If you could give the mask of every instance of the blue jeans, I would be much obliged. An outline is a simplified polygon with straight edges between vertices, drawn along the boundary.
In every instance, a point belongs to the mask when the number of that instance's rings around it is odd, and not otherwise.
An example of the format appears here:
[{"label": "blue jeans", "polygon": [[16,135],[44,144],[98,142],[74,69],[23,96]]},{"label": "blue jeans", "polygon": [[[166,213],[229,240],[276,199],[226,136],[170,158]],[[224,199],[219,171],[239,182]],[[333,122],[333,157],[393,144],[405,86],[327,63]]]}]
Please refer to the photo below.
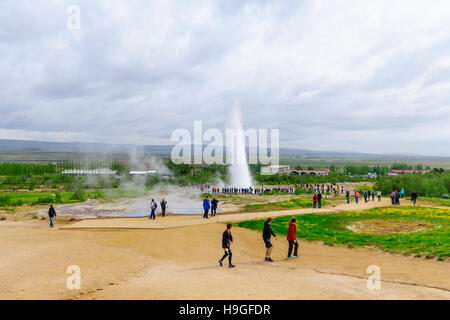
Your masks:
[{"label": "blue jeans", "polygon": [[321,200],[318,200],[318,208],[322,208],[321,207],[322,203],[321,205]]},{"label": "blue jeans", "polygon": [[348,205],[350,202],[349,196],[347,196],[346,198],[347,200]]},{"label": "blue jeans", "polygon": [[313,202],[313,207],[316,208],[317,202]]},{"label": "blue jeans", "polygon": [[416,200],[418,200],[414,198],[413,200],[413,204],[415,207],[416,203]]},{"label": "blue jeans", "polygon": [[155,213],[156,209],[151,209],[150,219],[153,219],[151,218],[155,219]]},{"label": "blue jeans", "polygon": [[53,217],[48,218],[50,219],[50,227],[54,227],[53,221]]},{"label": "blue jeans", "polygon": [[355,197],[356,204],[358,204],[358,198],[360,197]]}]

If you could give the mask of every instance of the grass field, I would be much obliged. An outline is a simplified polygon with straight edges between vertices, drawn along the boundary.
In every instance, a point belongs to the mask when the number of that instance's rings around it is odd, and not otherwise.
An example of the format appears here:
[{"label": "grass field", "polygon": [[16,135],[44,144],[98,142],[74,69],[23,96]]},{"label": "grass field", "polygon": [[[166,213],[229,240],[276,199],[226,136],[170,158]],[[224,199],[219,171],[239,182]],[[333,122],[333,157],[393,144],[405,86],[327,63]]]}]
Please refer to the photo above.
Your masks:
[{"label": "grass field", "polygon": [[[450,210],[438,208],[412,207],[384,207],[361,211],[355,211],[332,214],[309,214],[296,216],[297,220],[297,237],[312,241],[321,241],[328,245],[342,244],[351,247],[375,246],[389,252],[410,255],[417,257],[425,256],[430,259],[436,257],[440,260],[444,260],[450,256]],[[361,221],[384,222],[386,226],[397,221],[417,222],[422,225],[434,226],[432,229],[408,233],[375,234],[371,233],[360,233],[349,230],[347,226]],[[281,217],[273,220],[273,229],[276,234],[286,235],[289,221],[292,217]],[[263,221],[246,221],[238,223],[239,226],[255,230],[262,231]]]},{"label": "grass field", "polygon": [[442,206],[450,207],[450,199],[436,198],[426,197],[422,197],[424,198],[419,198],[419,200],[435,205]]},{"label": "grass field", "polygon": [[87,199],[97,199],[106,201],[110,201],[121,198],[131,198],[145,195],[145,192],[141,190],[121,189],[106,189],[102,190],[93,190],[77,192],[64,191],[58,192],[0,192],[0,207],[5,207],[25,205],[31,205],[44,204],[59,203],[63,204],[68,203],[73,203],[85,201]]}]

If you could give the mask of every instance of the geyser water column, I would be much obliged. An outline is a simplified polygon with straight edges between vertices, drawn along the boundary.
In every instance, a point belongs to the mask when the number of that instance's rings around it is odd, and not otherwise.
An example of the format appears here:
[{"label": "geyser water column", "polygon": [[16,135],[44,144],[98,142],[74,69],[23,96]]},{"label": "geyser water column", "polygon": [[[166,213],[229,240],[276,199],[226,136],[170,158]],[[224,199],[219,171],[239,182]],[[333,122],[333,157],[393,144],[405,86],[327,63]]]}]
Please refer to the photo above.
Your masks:
[{"label": "geyser water column", "polygon": [[234,143],[227,142],[226,151],[228,156],[233,160],[228,172],[230,180],[230,184],[232,187],[243,188],[248,188],[253,185],[252,177],[251,177],[248,165],[245,144],[245,136],[242,125],[241,114],[237,103],[235,103],[231,114],[226,125],[226,129],[230,129],[234,134]]}]

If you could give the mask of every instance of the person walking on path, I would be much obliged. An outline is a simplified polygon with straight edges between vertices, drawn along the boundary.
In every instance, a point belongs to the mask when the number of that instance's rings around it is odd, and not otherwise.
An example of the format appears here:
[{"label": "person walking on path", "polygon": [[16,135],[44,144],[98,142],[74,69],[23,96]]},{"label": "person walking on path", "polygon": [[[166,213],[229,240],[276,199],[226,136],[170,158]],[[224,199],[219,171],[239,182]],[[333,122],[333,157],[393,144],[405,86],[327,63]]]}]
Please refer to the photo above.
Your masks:
[{"label": "person walking on path", "polygon": [[377,195],[379,203],[381,200],[381,191],[377,191]]},{"label": "person walking on path", "polygon": [[276,240],[277,239],[278,239],[271,228],[272,219],[268,218],[266,222],[264,223],[263,234],[263,239],[265,244],[266,250],[266,254],[265,261],[269,262],[273,262],[273,261],[270,256],[273,248],[273,246],[271,242],[271,236],[274,236]]},{"label": "person walking on path", "polygon": [[358,200],[360,195],[358,191],[356,191],[355,194],[355,200],[356,204],[358,204]]},{"label": "person walking on path", "polygon": [[322,204],[322,194],[319,192],[317,196],[318,200],[318,208],[321,208]]},{"label": "person walking on path", "polygon": [[350,193],[347,189],[346,194],[347,204],[350,204]]},{"label": "person walking on path", "polygon": [[207,195],[203,201],[203,205],[204,213],[203,218],[209,219],[208,214],[210,207],[211,209],[209,198],[208,200],[208,196]]},{"label": "person walking on path", "polygon": [[232,225],[228,223],[227,228],[223,233],[222,238],[222,247],[224,251],[223,257],[219,260],[219,264],[222,268],[223,264],[223,260],[228,256],[229,265],[227,267],[232,268],[236,267],[232,264],[232,253],[230,247],[233,241],[233,238],[231,233],[231,229]]},{"label": "person walking on path", "polygon": [[54,226],[54,222],[53,224],[54,219],[56,216],[56,211],[53,206],[54,205],[50,205],[50,207],[48,211],[48,214],[50,222],[50,227],[53,228]]},{"label": "person walking on path", "polygon": [[374,201],[375,197],[375,192],[372,192],[372,200],[374,203],[375,199]]},{"label": "person walking on path", "polygon": [[216,214],[217,208],[219,201],[213,197],[213,199],[211,201],[211,216],[215,216]]},{"label": "person walking on path", "polygon": [[162,217],[165,217],[165,214],[167,205],[167,201],[163,198],[161,202],[160,202],[162,213]]},{"label": "person walking on path", "polygon": [[153,198],[150,203],[151,215],[150,213],[149,219],[153,219],[154,221],[156,218],[156,214],[155,216],[157,205]]},{"label": "person walking on path", "polygon": [[396,190],[395,192],[394,201],[396,205],[400,205],[400,192],[399,192]]},{"label": "person walking on path", "polygon": [[318,195],[315,193],[313,197],[313,208],[316,208],[317,206],[318,199]]},{"label": "person walking on path", "polygon": [[364,192],[364,199],[366,204],[368,202],[367,198],[368,200],[368,193],[366,192]]},{"label": "person walking on path", "polygon": [[292,258],[292,251],[294,248],[294,255],[297,259],[299,257],[298,254],[298,242],[296,238],[296,218],[292,218],[292,219],[289,223],[287,238],[288,244],[289,242],[288,257],[289,259]]},{"label": "person walking on path", "polygon": [[413,191],[411,194],[411,202],[412,200],[414,207],[416,204],[416,200],[417,202],[418,195],[416,191]]},{"label": "person walking on path", "polygon": [[395,203],[395,191],[392,191],[390,195],[391,199],[391,202],[393,206]]},{"label": "person walking on path", "polygon": [[403,187],[400,192],[400,197],[403,198],[404,198],[405,191]]}]

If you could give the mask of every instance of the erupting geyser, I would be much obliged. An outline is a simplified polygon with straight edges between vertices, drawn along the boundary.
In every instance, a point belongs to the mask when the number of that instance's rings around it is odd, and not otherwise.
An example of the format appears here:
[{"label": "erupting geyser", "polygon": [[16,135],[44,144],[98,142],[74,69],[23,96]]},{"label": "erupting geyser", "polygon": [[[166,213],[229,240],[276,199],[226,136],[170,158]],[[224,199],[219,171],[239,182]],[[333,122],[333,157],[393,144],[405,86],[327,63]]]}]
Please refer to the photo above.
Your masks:
[{"label": "erupting geyser", "polygon": [[233,107],[232,113],[226,125],[226,129],[231,129],[235,133],[234,146],[227,146],[227,152],[233,160],[229,170],[230,184],[232,187],[243,188],[250,188],[253,184],[248,165],[245,144],[245,135],[242,126],[241,113],[236,102]]}]

